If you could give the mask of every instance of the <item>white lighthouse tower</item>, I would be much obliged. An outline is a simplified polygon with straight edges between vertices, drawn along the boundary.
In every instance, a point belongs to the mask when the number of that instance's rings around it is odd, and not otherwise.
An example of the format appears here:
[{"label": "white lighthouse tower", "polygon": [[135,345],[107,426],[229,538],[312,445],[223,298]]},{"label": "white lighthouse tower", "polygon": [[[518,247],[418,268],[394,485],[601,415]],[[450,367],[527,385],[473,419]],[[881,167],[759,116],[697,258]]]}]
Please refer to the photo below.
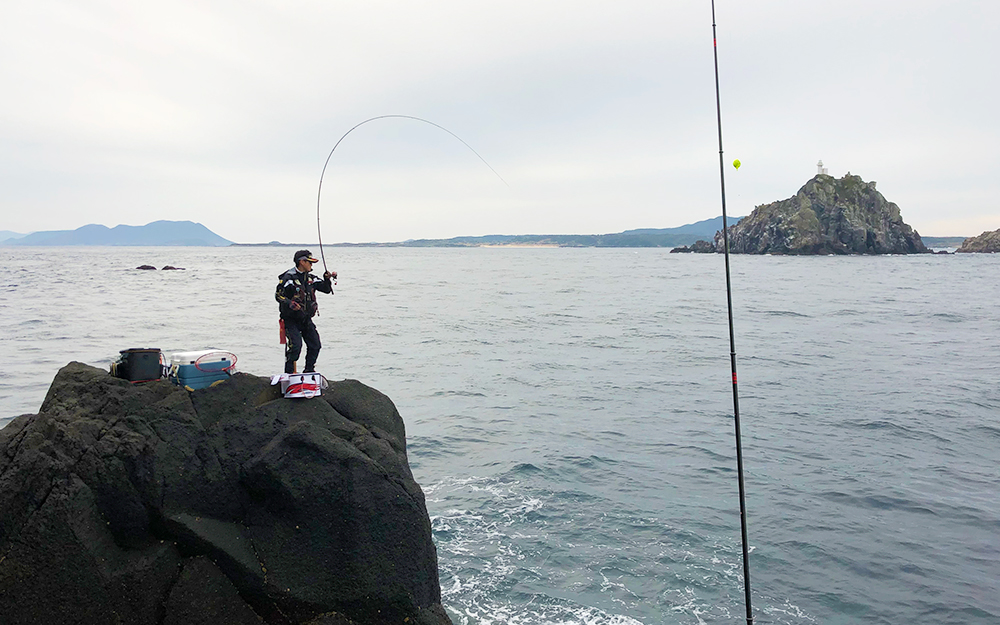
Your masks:
[{"label": "white lighthouse tower", "polygon": [[819,160],[817,164],[817,168],[818,168],[817,174],[826,175],[828,175],[828,170],[824,165],[822,160]]}]

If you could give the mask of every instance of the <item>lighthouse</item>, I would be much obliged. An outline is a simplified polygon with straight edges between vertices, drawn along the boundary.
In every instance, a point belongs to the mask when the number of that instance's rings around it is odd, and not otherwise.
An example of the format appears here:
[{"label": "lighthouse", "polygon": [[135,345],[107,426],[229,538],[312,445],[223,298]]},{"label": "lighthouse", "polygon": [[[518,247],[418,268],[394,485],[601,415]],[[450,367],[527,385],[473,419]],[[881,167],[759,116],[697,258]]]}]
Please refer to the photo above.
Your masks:
[{"label": "lighthouse", "polygon": [[824,165],[822,160],[819,160],[817,164],[817,170],[818,168],[817,174],[826,175],[828,175],[828,170]]}]

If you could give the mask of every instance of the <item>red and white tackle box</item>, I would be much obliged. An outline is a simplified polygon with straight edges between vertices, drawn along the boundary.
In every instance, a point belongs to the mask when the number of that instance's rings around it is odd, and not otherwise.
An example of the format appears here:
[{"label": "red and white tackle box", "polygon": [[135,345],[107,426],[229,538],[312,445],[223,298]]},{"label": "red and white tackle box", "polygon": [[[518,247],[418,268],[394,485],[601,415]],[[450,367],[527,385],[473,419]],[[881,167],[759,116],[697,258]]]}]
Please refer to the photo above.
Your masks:
[{"label": "red and white tackle box", "polygon": [[322,390],[328,388],[328,382],[322,374],[313,372],[314,373],[304,373],[282,374],[273,376],[271,380],[272,385],[280,384],[281,392],[285,398],[310,398],[322,395]]}]

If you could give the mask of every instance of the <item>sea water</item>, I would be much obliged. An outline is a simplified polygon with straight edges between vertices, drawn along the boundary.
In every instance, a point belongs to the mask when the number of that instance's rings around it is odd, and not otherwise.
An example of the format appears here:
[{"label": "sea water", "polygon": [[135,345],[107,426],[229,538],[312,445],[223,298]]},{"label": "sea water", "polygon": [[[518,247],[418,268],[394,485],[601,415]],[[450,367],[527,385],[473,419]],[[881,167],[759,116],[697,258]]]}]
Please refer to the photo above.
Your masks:
[{"label": "sea water", "polygon": [[[410,464],[425,493],[438,552],[444,604],[455,624],[617,625],[736,622],[745,620],[724,270],[722,256],[669,254],[661,249],[452,249],[327,248],[327,261],[341,276],[333,298],[320,294],[321,370],[329,379],[356,378],[390,395],[406,422]],[[732,263],[754,612],[758,623],[1000,623],[1000,311],[1000,256],[971,254],[874,257],[733,257]],[[0,426],[16,414],[36,412],[56,371],[72,359],[106,368],[121,348],[154,347],[170,352],[217,348],[238,354],[237,369],[259,375],[278,373],[282,364],[273,291],[293,249],[235,248],[0,248]],[[185,266],[185,271],[136,271],[140,264]]]}]

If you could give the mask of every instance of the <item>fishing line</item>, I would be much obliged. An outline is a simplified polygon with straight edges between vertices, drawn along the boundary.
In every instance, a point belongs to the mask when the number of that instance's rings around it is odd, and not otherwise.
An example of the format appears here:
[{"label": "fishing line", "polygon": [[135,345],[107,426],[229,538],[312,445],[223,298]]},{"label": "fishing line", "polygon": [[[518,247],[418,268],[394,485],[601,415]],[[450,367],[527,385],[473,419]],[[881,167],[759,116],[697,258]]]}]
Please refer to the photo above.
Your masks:
[{"label": "fishing line", "polygon": [[342,141],[352,132],[359,127],[370,122],[381,119],[392,118],[408,119],[423,122],[446,132],[455,138],[472,151],[505,185],[509,186],[499,173],[470,145],[460,137],[443,126],[422,118],[414,116],[390,114],[373,117],[360,122],[346,132],[336,143],[325,161],[320,177],[317,198],[317,230],[320,250],[325,272],[328,271],[324,255],[320,223],[320,206],[323,181],[326,169],[335,151]]},{"label": "fishing line", "polygon": [[742,452],[737,373],[730,271],[728,228],[727,222],[723,149],[717,42],[715,8],[715,1],[711,0],[714,62],[719,145],[719,154],[724,246],[731,363],[737,462],[738,470],[740,512],[746,615],[747,625],[753,625],[754,618],[752,613],[748,540],[743,461]]}]

